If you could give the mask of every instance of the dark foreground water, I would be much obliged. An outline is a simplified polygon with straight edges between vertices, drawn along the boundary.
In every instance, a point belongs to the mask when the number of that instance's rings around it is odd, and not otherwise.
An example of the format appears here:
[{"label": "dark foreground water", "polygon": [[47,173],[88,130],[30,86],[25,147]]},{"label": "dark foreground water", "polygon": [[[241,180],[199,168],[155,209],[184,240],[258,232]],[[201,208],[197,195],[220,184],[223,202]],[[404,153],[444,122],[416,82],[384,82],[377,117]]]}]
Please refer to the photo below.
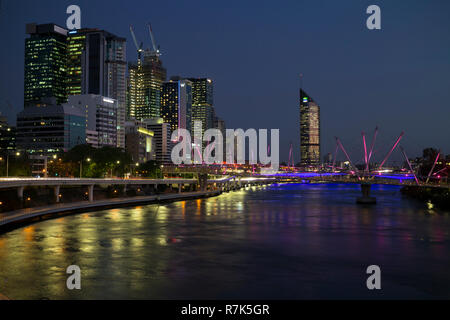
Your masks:
[{"label": "dark foreground water", "polygon": [[[424,204],[402,197],[397,186],[373,186],[373,193],[378,199],[377,206],[365,207],[355,205],[355,199],[360,193],[357,185],[296,185],[292,184],[249,189],[225,194],[214,198],[132,208],[108,210],[70,216],[38,223],[0,236],[0,292],[13,299],[120,298],[181,299],[249,298],[253,299],[356,298],[450,298],[450,214],[429,208]],[[366,267],[373,264],[381,266],[382,290],[370,292],[366,287]],[[66,268],[74,263],[81,268],[82,290],[66,290]]]}]

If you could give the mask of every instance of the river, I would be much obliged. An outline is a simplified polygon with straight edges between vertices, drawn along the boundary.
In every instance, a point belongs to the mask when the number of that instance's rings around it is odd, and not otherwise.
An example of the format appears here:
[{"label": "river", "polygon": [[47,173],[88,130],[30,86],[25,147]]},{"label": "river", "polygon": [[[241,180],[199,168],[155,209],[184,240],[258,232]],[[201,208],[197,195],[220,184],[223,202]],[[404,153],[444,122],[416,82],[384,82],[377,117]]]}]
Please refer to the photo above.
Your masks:
[{"label": "river", "polygon": [[[379,202],[375,205],[366,207],[354,204],[356,197],[360,195],[359,186],[348,184],[286,184],[261,187],[252,187],[211,198],[129,208],[111,209],[62,217],[37,223],[0,235],[0,292],[12,299],[306,299],[428,299],[439,298],[450,299],[450,215],[401,195],[399,186],[373,185],[372,192]],[[81,290],[67,290],[66,285],[66,267],[77,264],[81,269]],[[366,286],[366,267],[377,264],[381,269],[381,290],[368,290]]]}]

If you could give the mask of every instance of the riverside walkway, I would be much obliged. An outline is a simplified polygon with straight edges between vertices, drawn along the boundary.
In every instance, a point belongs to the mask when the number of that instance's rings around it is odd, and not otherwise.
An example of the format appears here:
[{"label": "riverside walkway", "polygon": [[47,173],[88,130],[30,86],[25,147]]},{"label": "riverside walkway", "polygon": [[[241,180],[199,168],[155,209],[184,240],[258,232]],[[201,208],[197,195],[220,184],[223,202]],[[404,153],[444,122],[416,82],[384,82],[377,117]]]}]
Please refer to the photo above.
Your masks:
[{"label": "riverside walkway", "polygon": [[159,202],[170,201],[186,200],[198,198],[215,196],[220,194],[221,190],[216,190],[212,191],[201,191],[193,192],[165,194],[148,196],[138,196],[130,198],[119,198],[100,200],[94,202],[84,201],[69,203],[62,203],[46,206],[22,209],[0,214],[0,228],[7,225],[41,220],[44,216],[60,215],[83,211],[96,210],[106,208],[137,205],[142,204],[147,204]]}]

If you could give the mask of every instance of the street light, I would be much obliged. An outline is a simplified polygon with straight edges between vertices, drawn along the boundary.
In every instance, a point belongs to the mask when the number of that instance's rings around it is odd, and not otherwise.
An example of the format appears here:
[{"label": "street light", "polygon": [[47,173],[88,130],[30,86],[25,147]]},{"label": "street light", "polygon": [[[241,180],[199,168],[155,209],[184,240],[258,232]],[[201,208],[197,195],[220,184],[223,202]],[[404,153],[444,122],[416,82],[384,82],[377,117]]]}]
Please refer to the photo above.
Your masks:
[{"label": "street light", "polygon": [[138,170],[139,164],[137,161],[135,164],[135,169],[134,174],[136,178],[138,175]]},{"label": "street light", "polygon": [[[80,178],[82,178],[82,164],[83,160],[80,160]],[[87,158],[86,161],[89,162],[92,160],[89,158]]]},{"label": "street light", "polygon": [[[11,152],[7,151],[6,156],[6,177],[9,177],[9,159],[10,153]],[[16,156],[20,156],[20,152],[16,152],[15,154]],[[0,157],[0,161],[3,161],[3,157]]]}]

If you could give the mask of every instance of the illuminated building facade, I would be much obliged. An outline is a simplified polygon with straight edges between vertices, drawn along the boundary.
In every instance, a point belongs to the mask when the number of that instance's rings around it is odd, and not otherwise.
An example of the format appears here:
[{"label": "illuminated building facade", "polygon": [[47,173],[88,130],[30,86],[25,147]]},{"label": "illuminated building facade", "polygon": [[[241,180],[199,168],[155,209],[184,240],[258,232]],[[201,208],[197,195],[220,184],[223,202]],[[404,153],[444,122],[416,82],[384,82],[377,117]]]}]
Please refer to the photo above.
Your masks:
[{"label": "illuminated building facade", "polygon": [[143,121],[146,125],[148,129],[154,132],[153,146],[155,153],[155,160],[162,164],[172,164],[171,155],[173,144],[171,140],[171,131],[169,123],[164,123],[162,118],[154,118],[150,119],[146,119]]},{"label": "illuminated building facade", "polygon": [[146,124],[140,121],[136,120],[130,120],[125,122],[126,140],[126,150],[131,156],[134,163],[144,163],[150,160],[155,160],[155,151],[153,147],[153,142],[154,132],[148,129]]},{"label": "illuminated building facade", "polygon": [[79,95],[85,93],[82,89],[83,70],[83,66],[82,61],[84,61],[85,43],[86,35],[81,33],[79,34],[74,31],[70,31],[67,42],[68,42],[68,46],[67,53],[68,51],[67,62],[67,91],[68,95]]},{"label": "illuminated building facade", "polygon": [[205,78],[188,78],[192,83],[192,117],[191,121],[193,130],[200,130],[194,127],[194,121],[200,121],[202,126],[202,136],[205,130],[209,129],[214,127],[214,111],[213,102],[214,104],[213,95],[213,83],[211,79]]},{"label": "illuminated building facade", "polygon": [[76,95],[93,94],[117,100],[118,105],[117,114],[117,147],[125,148],[125,131],[124,127],[126,112],[126,39],[114,35],[103,30],[95,29],[81,29],[68,31],[68,73],[67,90],[69,95]]},{"label": "illuminated building facade", "polygon": [[7,152],[11,152],[15,150],[16,146],[16,141],[15,143],[16,135],[16,128],[9,125],[6,117],[2,116],[0,112],[0,154],[3,154]]},{"label": "illuminated building facade", "polygon": [[300,89],[300,153],[301,157],[300,162],[302,166],[315,166],[320,164],[320,107],[306,92]]},{"label": "illuminated building facade", "polygon": [[191,118],[192,96],[192,83],[188,80],[177,79],[175,78],[169,81],[164,83],[162,88],[161,105],[161,116],[165,122],[170,124],[171,130],[172,132],[180,128],[186,129],[191,133]]},{"label": "illuminated building facade", "polygon": [[17,129],[16,140],[17,150],[23,151],[33,155],[48,155],[67,151],[76,145],[85,143],[86,139],[86,116],[79,108],[66,104],[58,105],[51,103],[41,103],[26,108],[17,115]]},{"label": "illuminated building facade", "polygon": [[25,107],[38,103],[44,98],[55,97],[58,104],[66,102],[67,96],[66,86],[67,64],[67,30],[54,24],[46,24],[38,25],[34,24],[26,24],[26,33],[30,35],[25,41],[24,90],[24,103]]},{"label": "illuminated building facade", "polygon": [[128,67],[129,72],[128,87],[127,117],[130,119],[144,119],[160,117],[162,84],[166,81],[166,72],[158,55],[147,52],[142,59],[140,57],[137,62],[130,63]]},{"label": "illuminated building facade", "polygon": [[[107,146],[116,147],[118,137],[117,132],[118,102],[114,99],[92,94],[87,94],[85,95],[81,95],[69,96],[68,101],[69,105],[79,108],[84,113],[86,118],[85,122],[86,138],[86,143],[92,142],[93,147],[100,147]],[[97,140],[93,136],[95,131],[97,135]]]}]

